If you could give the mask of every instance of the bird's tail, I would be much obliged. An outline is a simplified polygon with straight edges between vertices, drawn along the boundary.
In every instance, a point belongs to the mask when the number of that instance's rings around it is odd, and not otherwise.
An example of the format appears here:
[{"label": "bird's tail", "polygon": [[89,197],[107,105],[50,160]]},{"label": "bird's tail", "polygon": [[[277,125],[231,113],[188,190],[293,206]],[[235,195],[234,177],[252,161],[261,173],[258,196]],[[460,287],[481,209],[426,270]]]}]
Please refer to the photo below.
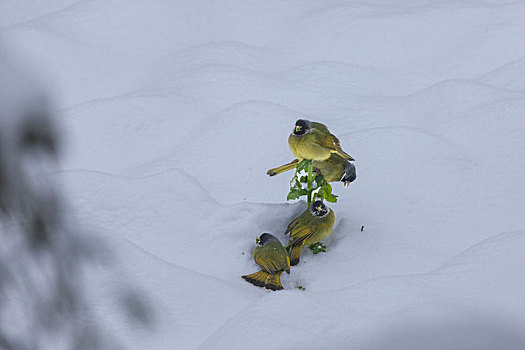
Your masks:
[{"label": "bird's tail", "polygon": [[295,168],[298,162],[298,160],[296,159],[291,162],[275,168],[273,168],[267,171],[267,175],[272,176],[277,175],[284,172],[288,171]]},{"label": "bird's tail", "polygon": [[265,288],[268,289],[275,291],[278,290],[282,290],[283,288],[282,283],[281,285],[280,278],[281,272],[279,272],[275,274],[269,274],[266,280],[265,284]]},{"label": "bird's tail", "polygon": [[268,273],[262,270],[257,272],[256,272],[249,275],[240,276],[248,282],[260,287],[265,287],[266,281],[269,275]]},{"label": "bird's tail", "polygon": [[292,248],[289,255],[290,259],[290,265],[293,266],[297,265],[299,262],[302,249],[302,245],[298,245],[300,246],[296,246],[292,247]]},{"label": "bird's tail", "polygon": [[280,281],[280,277],[281,271],[273,275],[262,270],[257,272],[247,275],[241,277],[246,280],[246,281],[255,285],[256,286],[263,287],[274,291],[284,289]]},{"label": "bird's tail", "polygon": [[338,154],[344,158],[351,161],[355,161],[355,159],[351,156],[345,152],[341,149],[340,149],[332,151],[332,152]]}]

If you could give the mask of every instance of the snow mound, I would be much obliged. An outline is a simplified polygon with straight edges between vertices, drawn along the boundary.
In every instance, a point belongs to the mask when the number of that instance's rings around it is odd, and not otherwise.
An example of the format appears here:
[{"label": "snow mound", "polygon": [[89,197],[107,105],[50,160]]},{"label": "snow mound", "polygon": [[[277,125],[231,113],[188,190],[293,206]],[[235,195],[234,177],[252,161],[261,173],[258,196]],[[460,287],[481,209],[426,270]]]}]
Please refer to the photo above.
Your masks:
[{"label": "snow mound", "polygon": [[[92,303],[104,321],[130,349],[246,349],[380,348],[413,325],[431,328],[459,313],[457,330],[470,318],[482,329],[508,329],[508,339],[515,337],[511,326],[525,328],[522,275],[525,219],[522,213],[525,193],[525,84],[522,70],[525,54],[525,1],[437,1],[265,1],[230,0],[223,3],[161,0],[145,3],[116,0],[54,0],[31,7],[11,0],[0,18],[0,39],[8,50],[32,57],[55,90],[57,109],[65,134],[66,153],[61,171],[51,174],[64,188],[77,215],[88,229],[103,236],[115,253],[114,268],[123,272],[114,280],[104,271],[93,270]],[[314,255],[306,249],[301,263],[283,277],[284,291],[272,293],[247,284],[240,276],[258,270],[252,256],[255,237],[269,231],[286,244],[285,226],[306,207],[304,202],[285,203],[291,172],[269,178],[265,171],[293,160],[286,139],[299,117],[322,122],[340,139],[343,149],[356,158],[357,180],[348,188],[334,182],[336,226],[327,240],[328,253]],[[152,331],[130,332],[113,317],[113,306],[96,292],[105,285],[119,286],[129,281],[140,286],[159,320]]]}]

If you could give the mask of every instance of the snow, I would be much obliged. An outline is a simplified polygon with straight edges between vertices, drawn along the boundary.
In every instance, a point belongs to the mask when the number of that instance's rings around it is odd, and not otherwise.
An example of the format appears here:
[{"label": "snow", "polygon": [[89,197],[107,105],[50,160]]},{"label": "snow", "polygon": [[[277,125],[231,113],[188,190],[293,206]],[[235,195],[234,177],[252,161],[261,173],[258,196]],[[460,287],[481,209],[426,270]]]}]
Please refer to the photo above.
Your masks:
[{"label": "snow", "polygon": [[[317,349],[382,348],[409,328],[438,329],[440,325],[470,323],[495,332],[501,328],[517,339],[517,350],[525,327],[524,274],[520,272],[525,248],[525,70],[525,3],[521,1],[410,1],[404,0],[324,1],[195,1],[54,0],[29,6],[29,1],[8,1],[0,6],[0,42],[5,52],[26,59],[53,89],[56,120],[65,133],[61,169],[55,174],[82,224],[104,238],[115,254],[113,265],[118,274],[94,269],[88,284],[100,323],[108,325],[128,349]],[[297,118],[323,122],[340,140],[344,150],[355,157],[359,177],[346,189],[341,182],[332,186],[339,202],[329,206],[337,213],[335,229],[326,241],[328,252],[315,255],[305,250],[300,264],[282,277],[284,292],[268,292],[244,282],[240,276],[257,270],[252,258],[255,237],[268,231],[287,244],[283,231],[290,220],[304,210],[305,202],[285,203],[292,171],[270,178],[265,171],[294,159],[286,144],[288,136]],[[141,331],[118,322],[112,305],[100,290],[130,282],[138,286],[156,314],[155,328]]]}]

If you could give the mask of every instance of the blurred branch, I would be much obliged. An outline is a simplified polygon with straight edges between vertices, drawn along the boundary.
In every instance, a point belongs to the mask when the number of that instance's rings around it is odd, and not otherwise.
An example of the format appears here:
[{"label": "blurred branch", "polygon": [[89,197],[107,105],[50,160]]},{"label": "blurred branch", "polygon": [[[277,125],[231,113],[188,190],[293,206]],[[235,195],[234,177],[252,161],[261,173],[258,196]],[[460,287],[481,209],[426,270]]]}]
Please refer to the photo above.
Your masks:
[{"label": "blurred branch", "polygon": [[[115,341],[106,336],[107,330],[103,331],[87,306],[86,287],[83,278],[83,270],[89,262],[97,261],[99,251],[104,249],[82,236],[75,222],[68,212],[67,204],[51,176],[42,175],[51,168],[56,168],[60,147],[59,136],[44,92],[36,88],[34,84],[0,57],[0,191],[0,240],[0,348],[21,350],[30,349],[90,349],[115,348]],[[136,297],[132,302],[126,302],[131,314],[136,313],[140,320],[146,313]]]}]

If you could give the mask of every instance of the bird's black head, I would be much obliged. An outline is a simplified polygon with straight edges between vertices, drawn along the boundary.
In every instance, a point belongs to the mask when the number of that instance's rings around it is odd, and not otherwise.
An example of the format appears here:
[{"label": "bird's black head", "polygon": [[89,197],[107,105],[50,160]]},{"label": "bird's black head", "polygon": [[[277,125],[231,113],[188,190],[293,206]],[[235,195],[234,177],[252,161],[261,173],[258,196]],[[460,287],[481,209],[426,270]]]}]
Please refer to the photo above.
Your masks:
[{"label": "bird's black head", "polygon": [[329,210],[330,210],[322,201],[318,200],[318,201],[313,202],[310,207],[310,211],[312,214],[313,215],[317,217],[323,217],[328,214]]},{"label": "bird's black head", "polygon": [[295,126],[293,133],[295,135],[300,136],[310,131],[311,127],[311,122],[307,120],[300,119],[296,121]]},{"label": "bird's black head", "polygon": [[342,182],[344,182],[345,186],[352,182],[356,179],[356,170],[355,166],[352,162],[348,161],[344,169],[344,174],[342,178],[341,179]]},{"label": "bird's black head", "polygon": [[263,234],[256,238],[256,242],[257,246],[265,246],[265,245],[278,240],[276,237],[269,233],[263,233]]}]

